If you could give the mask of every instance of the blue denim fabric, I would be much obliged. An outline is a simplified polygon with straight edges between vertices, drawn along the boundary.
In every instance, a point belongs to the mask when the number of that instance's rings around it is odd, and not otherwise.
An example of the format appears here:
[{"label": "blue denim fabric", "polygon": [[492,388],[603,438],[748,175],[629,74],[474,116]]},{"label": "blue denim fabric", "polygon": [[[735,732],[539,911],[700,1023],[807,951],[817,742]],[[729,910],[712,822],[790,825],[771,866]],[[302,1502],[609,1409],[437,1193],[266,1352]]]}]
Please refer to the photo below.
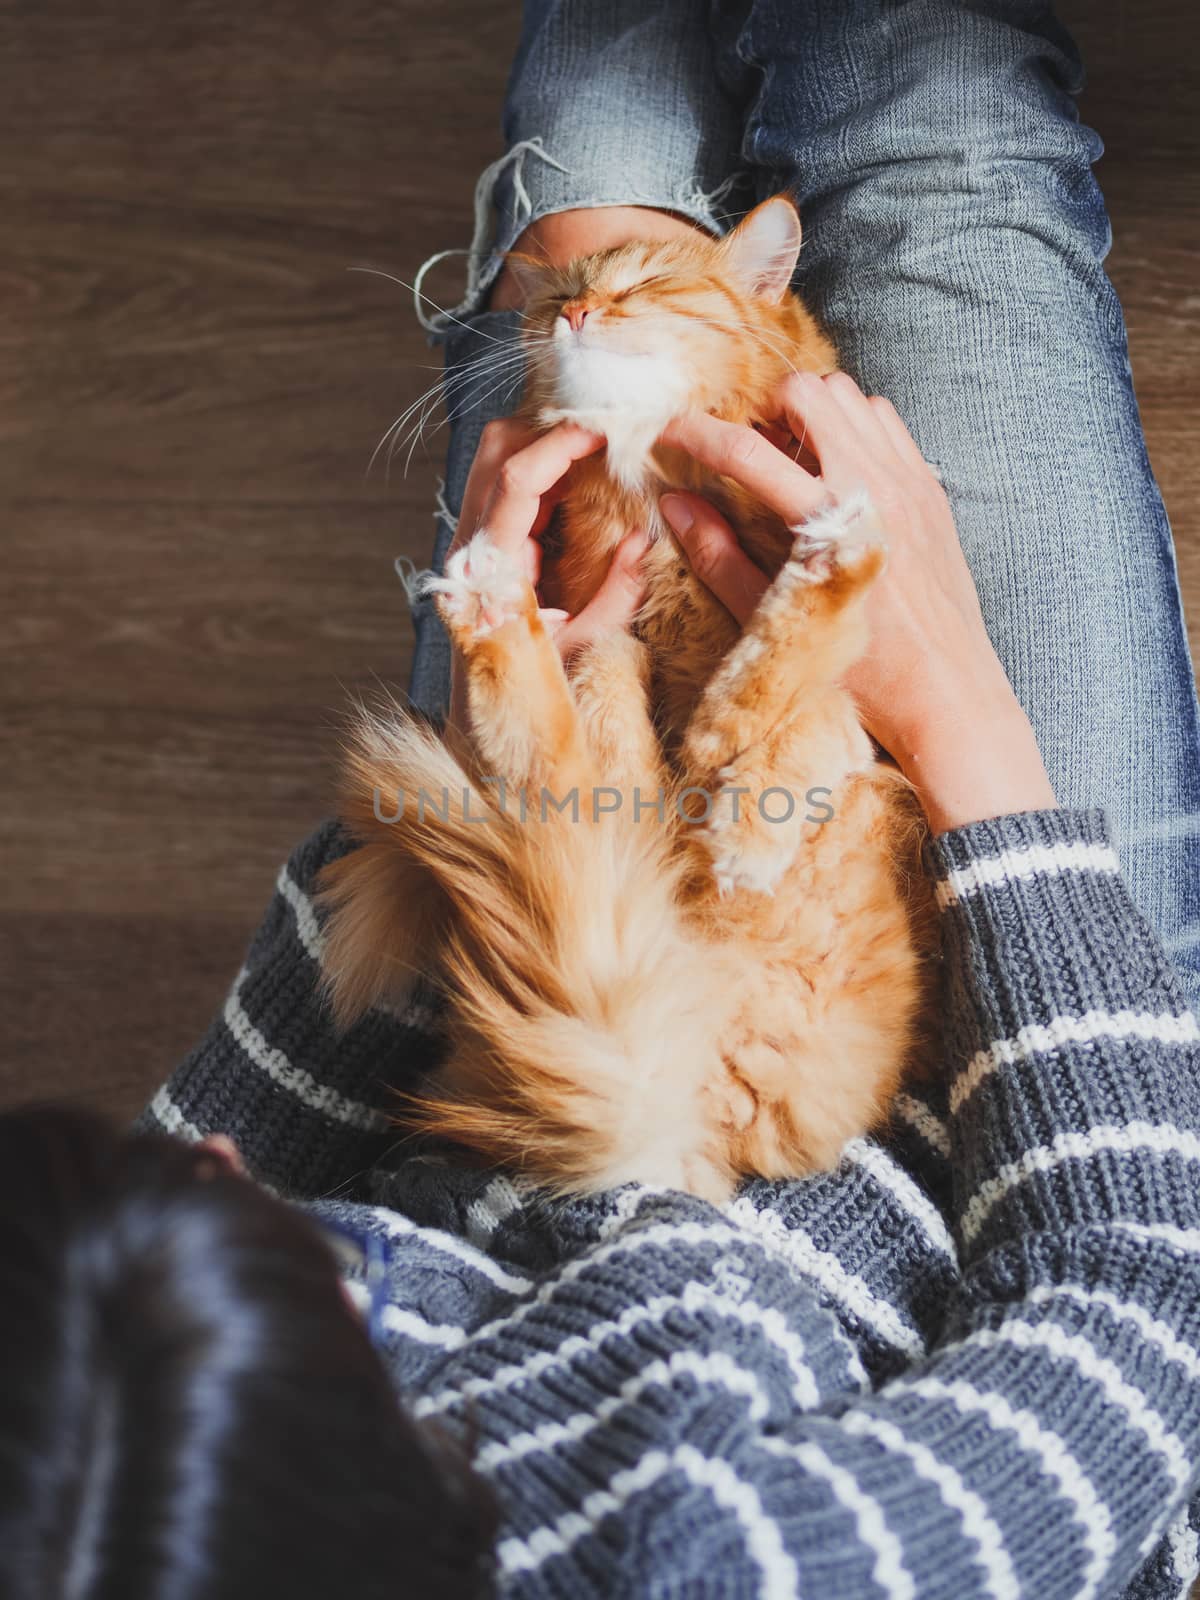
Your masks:
[{"label": "blue denim fabric", "polygon": [[[465,303],[445,320],[448,367],[460,371],[516,333],[516,316],[478,310],[505,251],[533,218],[572,207],[633,202],[676,211],[717,232],[752,201],[787,187],[797,198],[806,229],[797,286],[830,326],[846,366],[867,390],[889,395],[945,481],[993,641],[1036,731],[1056,792],[1066,805],[1106,807],[1138,903],[1163,935],[1195,1002],[1200,995],[1200,728],[1169,527],[1144,449],[1120,308],[1102,265],[1111,233],[1091,167],[1101,145],[1074,109],[1083,74],[1076,50],[1047,7],[1028,0],[956,6],[941,0],[767,0],[710,6],[698,0],[529,0],[504,117],[510,155],[484,176]],[[482,423],[513,406],[512,388],[486,397],[483,378],[458,388],[447,475],[447,505],[455,511]],[[421,616],[413,695],[431,709],[444,702],[449,659],[434,618]],[[436,559],[443,557],[452,520],[443,518]]]}]

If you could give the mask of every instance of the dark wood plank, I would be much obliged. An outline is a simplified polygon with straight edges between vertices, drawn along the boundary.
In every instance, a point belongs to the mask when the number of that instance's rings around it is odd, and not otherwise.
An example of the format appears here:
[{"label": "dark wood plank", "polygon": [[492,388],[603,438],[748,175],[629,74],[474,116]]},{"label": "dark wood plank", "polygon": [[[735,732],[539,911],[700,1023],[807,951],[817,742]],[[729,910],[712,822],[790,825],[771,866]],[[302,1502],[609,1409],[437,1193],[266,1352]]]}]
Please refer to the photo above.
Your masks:
[{"label": "dark wood plank", "polygon": [[4,900],[8,910],[118,909],[155,915],[169,902],[178,914],[250,913],[259,898],[263,869],[330,808],[338,729],[353,695],[374,692],[385,673],[402,686],[412,640],[406,602],[391,567],[393,513],[380,507],[174,506],[56,503],[16,506],[13,604],[34,647],[4,651],[0,717],[10,791],[23,800],[0,815],[0,838],[21,867],[5,877]]},{"label": "dark wood plank", "polygon": [[[168,901],[158,915],[141,916],[110,912],[0,912],[0,1002],[4,1015],[5,1063],[2,1078],[4,1105],[41,1101],[66,1101],[99,1106],[124,1119],[137,1114],[155,1085],[201,1036],[219,1008],[248,941],[244,917],[221,918],[200,912],[182,916]],[[261,873],[255,892],[264,900],[271,887],[271,872]]]}]

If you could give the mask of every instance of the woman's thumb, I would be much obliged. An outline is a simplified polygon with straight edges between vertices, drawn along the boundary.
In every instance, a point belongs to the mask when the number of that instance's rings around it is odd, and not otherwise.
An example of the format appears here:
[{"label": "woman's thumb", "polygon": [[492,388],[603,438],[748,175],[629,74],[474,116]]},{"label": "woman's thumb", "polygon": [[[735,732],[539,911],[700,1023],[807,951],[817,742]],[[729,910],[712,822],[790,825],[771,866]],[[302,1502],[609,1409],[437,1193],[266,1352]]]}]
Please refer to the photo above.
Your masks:
[{"label": "woman's thumb", "polygon": [[739,624],[745,624],[768,585],[767,577],[741,548],[734,530],[722,515],[701,496],[669,491],[660,497],[660,511],[675,534],[696,576],[731,613]]},{"label": "woman's thumb", "polygon": [[644,596],[644,579],[640,567],[649,541],[646,532],[638,530],[625,538],[615,551],[607,573],[598,591],[589,603],[555,632],[555,642],[564,655],[593,641],[606,631],[630,627]]}]

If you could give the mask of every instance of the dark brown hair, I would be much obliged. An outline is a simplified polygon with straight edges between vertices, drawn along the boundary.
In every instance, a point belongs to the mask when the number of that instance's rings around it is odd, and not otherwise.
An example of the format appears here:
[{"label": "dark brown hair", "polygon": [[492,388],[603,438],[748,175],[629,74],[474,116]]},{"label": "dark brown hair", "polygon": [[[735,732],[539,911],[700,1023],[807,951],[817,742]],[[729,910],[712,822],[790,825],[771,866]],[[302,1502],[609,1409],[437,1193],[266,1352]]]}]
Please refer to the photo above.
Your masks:
[{"label": "dark brown hair", "polygon": [[77,1111],[35,1109],[0,1115],[0,1595],[9,1600],[311,1600],[474,1596],[486,1591],[484,1560],[494,1531],[490,1500],[461,1458],[407,1418],[358,1319],[341,1298],[333,1254],[309,1219],[230,1172],[205,1150],[152,1136],[120,1136],[102,1122]]}]

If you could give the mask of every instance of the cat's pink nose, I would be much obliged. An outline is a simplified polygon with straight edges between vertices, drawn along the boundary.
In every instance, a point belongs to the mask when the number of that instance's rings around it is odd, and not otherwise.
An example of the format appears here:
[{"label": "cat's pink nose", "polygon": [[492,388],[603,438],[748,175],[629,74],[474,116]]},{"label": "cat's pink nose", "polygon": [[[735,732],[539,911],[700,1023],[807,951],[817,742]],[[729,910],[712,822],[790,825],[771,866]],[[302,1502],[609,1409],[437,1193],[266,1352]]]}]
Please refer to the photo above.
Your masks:
[{"label": "cat's pink nose", "polygon": [[588,308],[576,301],[565,305],[561,313],[572,330],[577,332],[581,329],[588,314]]}]

